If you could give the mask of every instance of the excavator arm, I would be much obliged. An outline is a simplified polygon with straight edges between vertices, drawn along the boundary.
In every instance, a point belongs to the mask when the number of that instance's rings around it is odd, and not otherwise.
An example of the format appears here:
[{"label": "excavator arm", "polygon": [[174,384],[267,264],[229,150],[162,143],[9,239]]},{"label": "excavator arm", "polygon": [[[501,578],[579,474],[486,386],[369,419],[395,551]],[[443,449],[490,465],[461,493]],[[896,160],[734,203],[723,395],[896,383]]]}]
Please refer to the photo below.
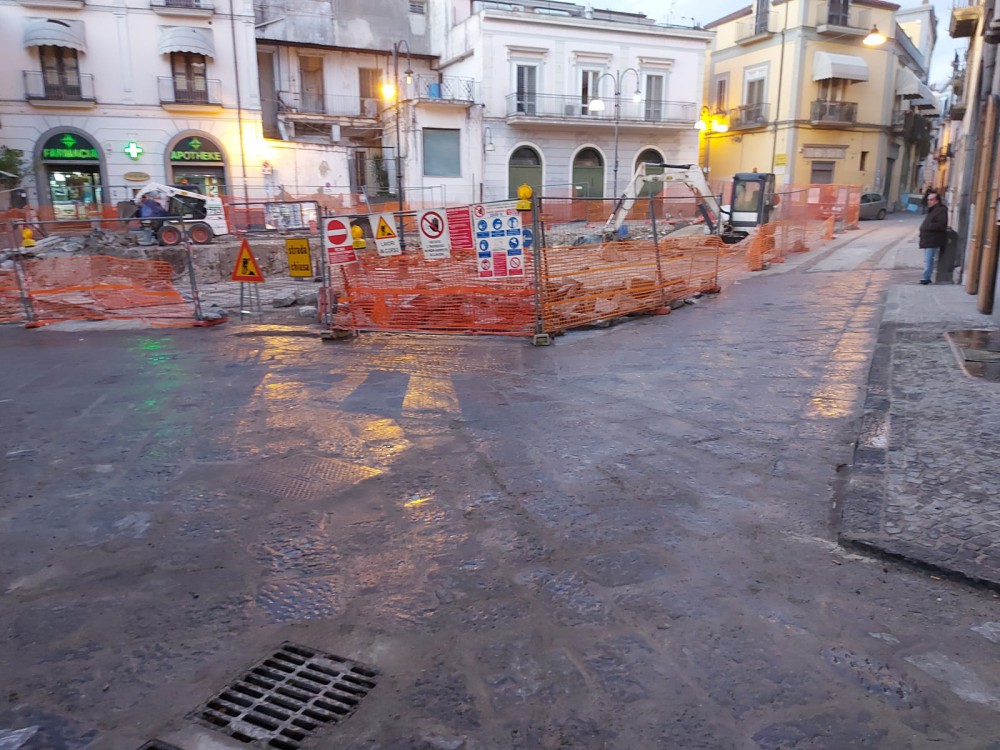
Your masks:
[{"label": "excavator arm", "polygon": [[694,193],[698,200],[697,207],[701,213],[711,234],[719,234],[723,232],[722,211],[717,198],[712,192],[700,167],[696,165],[680,165],[648,163],[641,163],[616,204],[604,227],[604,234],[607,239],[616,236],[639,195],[646,184],[677,182],[687,185]]}]

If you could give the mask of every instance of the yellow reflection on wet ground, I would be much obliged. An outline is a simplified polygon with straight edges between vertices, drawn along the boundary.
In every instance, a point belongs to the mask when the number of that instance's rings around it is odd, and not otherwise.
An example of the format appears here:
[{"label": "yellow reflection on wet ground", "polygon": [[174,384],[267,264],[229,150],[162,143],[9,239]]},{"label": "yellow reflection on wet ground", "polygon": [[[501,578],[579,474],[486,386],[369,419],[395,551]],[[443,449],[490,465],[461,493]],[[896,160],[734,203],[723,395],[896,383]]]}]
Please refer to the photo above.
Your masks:
[{"label": "yellow reflection on wet ground", "polygon": [[432,498],[428,496],[423,497],[419,497],[411,499],[404,503],[404,507],[409,508],[413,508],[418,507],[426,503],[430,502]]},{"label": "yellow reflection on wet ground", "polygon": [[856,318],[869,316],[864,312],[855,312],[831,351],[830,357],[824,369],[822,380],[812,396],[806,409],[806,416],[816,418],[835,418],[851,416],[864,392],[864,377],[868,367],[875,334],[871,332],[859,332],[851,329]]},{"label": "yellow reflection on wet ground", "polygon": [[403,403],[403,417],[409,417],[428,412],[451,414],[459,414],[460,410],[458,398],[450,377],[433,377],[421,375],[410,375],[409,383]]}]

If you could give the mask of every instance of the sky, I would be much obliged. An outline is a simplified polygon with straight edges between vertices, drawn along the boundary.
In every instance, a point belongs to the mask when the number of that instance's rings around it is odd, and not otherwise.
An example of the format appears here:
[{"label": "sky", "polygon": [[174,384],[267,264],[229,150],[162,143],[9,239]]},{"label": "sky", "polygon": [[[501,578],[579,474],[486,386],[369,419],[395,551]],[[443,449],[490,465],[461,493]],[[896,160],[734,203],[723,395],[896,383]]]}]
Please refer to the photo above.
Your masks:
[{"label": "sky", "polygon": [[[687,25],[704,24],[722,17],[742,7],[753,4],[751,0],[591,0],[592,6],[618,10],[643,13],[657,21]],[[952,0],[932,0],[938,22],[937,41],[931,60],[929,82],[934,88],[951,78],[951,64],[956,50],[965,51],[968,39],[951,39],[948,33]],[[918,6],[920,1],[893,0],[904,9]]]}]

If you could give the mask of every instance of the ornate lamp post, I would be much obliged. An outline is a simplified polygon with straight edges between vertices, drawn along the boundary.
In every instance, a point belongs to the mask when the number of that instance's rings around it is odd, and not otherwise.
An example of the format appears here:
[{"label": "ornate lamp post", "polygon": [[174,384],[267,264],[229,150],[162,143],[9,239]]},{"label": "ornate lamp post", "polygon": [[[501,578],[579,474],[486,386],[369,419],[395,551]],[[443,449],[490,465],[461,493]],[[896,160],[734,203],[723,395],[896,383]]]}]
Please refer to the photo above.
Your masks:
[{"label": "ornate lamp post", "polygon": [[[623,70],[618,70],[614,73],[608,72],[600,73],[595,82],[595,86],[599,87],[600,81],[605,77],[610,77],[615,81],[614,100],[614,152],[613,175],[613,195],[617,197],[617,181],[619,166],[619,130],[621,103],[621,91],[624,74],[631,72],[636,76],[636,89],[633,95],[633,100],[636,104],[641,101],[641,93],[639,89],[640,81],[640,73],[634,68],[630,67]],[[588,112],[602,112],[605,108],[604,102],[600,98],[595,96],[588,104]]]},{"label": "ornate lamp post", "polygon": [[404,72],[405,80],[408,85],[412,82],[413,73],[410,63],[410,52],[408,44],[404,39],[394,43],[392,50],[393,76],[393,82],[385,81],[382,86],[382,93],[385,100],[395,100],[395,124],[396,152],[395,156],[398,210],[404,210],[403,178],[401,152],[401,129],[400,125],[401,113],[401,105],[399,93],[399,56],[401,48],[405,48],[407,59],[407,66]]}]

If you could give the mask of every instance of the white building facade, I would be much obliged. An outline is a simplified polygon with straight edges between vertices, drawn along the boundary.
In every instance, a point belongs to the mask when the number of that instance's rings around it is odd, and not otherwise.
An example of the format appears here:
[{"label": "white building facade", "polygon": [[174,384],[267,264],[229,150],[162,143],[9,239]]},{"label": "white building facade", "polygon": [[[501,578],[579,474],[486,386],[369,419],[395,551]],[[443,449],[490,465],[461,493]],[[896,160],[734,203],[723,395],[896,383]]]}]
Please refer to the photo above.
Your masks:
[{"label": "white building facade", "polygon": [[151,181],[194,185],[204,193],[246,195],[260,173],[261,133],[252,5],[239,0],[181,0],[120,0],[100,5],[77,0],[0,0],[0,40],[11,74],[0,79],[0,144],[23,151],[32,171],[23,182],[33,206],[50,206],[57,218],[76,218],[100,206],[131,198],[135,188]]}]

